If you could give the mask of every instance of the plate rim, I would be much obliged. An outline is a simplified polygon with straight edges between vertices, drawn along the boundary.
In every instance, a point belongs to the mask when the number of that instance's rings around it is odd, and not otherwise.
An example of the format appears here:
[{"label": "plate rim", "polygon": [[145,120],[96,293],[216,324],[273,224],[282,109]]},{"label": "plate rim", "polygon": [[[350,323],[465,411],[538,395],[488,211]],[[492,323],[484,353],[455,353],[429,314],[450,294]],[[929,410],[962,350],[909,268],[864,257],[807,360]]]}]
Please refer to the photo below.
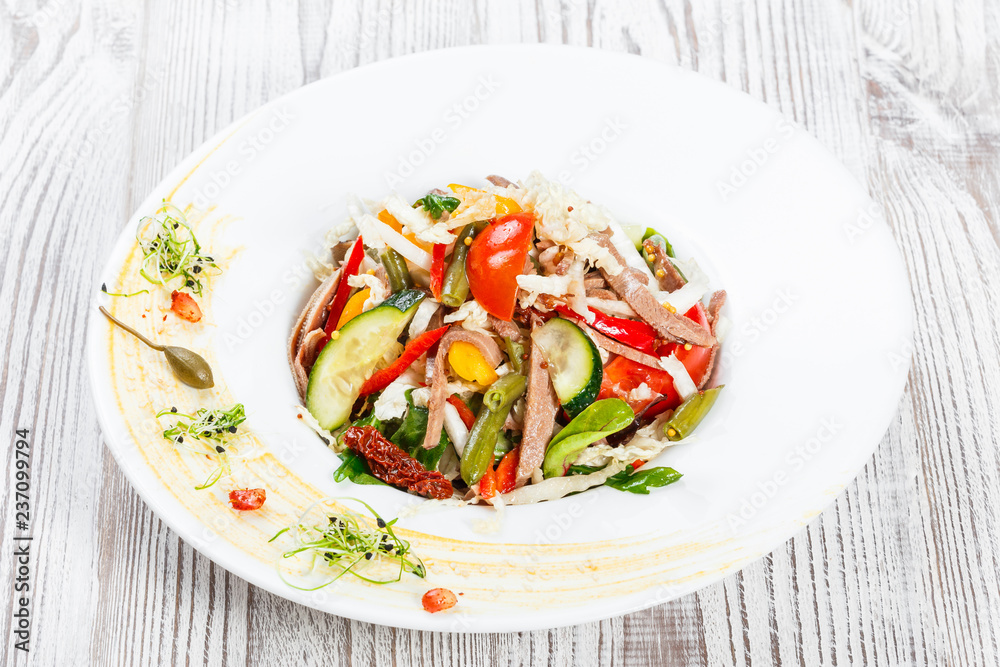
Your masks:
[{"label": "plate rim", "polygon": [[[710,575],[679,586],[665,599],[650,599],[647,589],[623,596],[601,598],[610,611],[594,614],[589,606],[581,606],[581,612],[568,608],[539,610],[539,614],[488,616],[473,615],[469,625],[490,627],[455,628],[448,615],[430,615],[417,608],[413,614],[399,614],[392,608],[393,618],[376,617],[376,612],[366,613],[367,607],[330,611],[281,583],[277,578],[264,581],[241,559],[222,561],[230,547],[203,549],[182,525],[183,517],[177,516],[156,497],[157,489],[146,488],[145,482],[125,458],[128,443],[135,444],[128,435],[118,436],[112,424],[121,417],[106,400],[100,382],[101,374],[109,375],[103,365],[105,352],[102,348],[102,318],[96,308],[101,295],[96,294],[88,300],[89,313],[86,331],[87,370],[93,403],[105,443],[131,486],[157,517],[189,545],[212,562],[252,584],[291,601],[325,612],[367,622],[409,629],[469,633],[524,631],[564,627],[619,616],[649,608],[714,584],[776,550],[800,533],[820,514],[828,510],[868,464],[892,423],[899,416],[899,408],[880,419],[882,436],[865,448],[866,456],[835,491],[827,494],[825,502],[815,515],[796,525],[789,525],[783,530],[772,530],[767,550],[736,559],[728,566],[714,569]],[[259,115],[288,99],[315,87],[338,85],[352,77],[364,76],[376,69],[399,66],[401,62],[460,55],[463,51],[521,51],[576,52],[577,56],[617,59],[668,69],[681,76],[697,79],[700,85],[712,85],[765,109],[776,118],[788,118],[780,111],[740,89],[702,74],[640,55],[579,46],[540,44],[484,44],[434,49],[388,58],[349,69],[291,90],[257,107],[224,126],[186,155],[159,180],[119,230],[115,243],[100,265],[99,281],[117,274],[114,262],[127,238],[126,232],[134,220],[155,203],[157,193],[172,183],[178,189],[195,166],[209,157],[225,140]],[[875,203],[868,191],[826,146],[806,130],[798,133],[828,156],[858,190],[865,203]],[[894,373],[896,404],[904,397],[912,361],[912,353]],[[899,248],[880,209],[878,219],[887,226],[904,283],[910,285]],[[914,332],[912,300],[904,307],[906,339],[912,342]]]}]

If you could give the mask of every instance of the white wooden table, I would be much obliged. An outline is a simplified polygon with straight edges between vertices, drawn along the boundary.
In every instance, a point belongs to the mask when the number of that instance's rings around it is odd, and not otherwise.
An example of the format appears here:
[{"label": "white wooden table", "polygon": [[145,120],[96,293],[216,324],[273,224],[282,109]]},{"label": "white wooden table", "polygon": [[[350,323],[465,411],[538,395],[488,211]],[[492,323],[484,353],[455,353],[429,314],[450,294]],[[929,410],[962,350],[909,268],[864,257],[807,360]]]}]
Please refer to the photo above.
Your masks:
[{"label": "white wooden table", "polygon": [[[3,664],[68,665],[198,664],[585,665],[996,665],[1000,663],[1000,461],[996,434],[1000,409],[1000,158],[1000,3],[977,0],[629,0],[435,1],[431,0],[249,1],[6,0],[0,7],[0,345],[0,425],[10,477],[2,498]],[[701,72],[751,94],[797,121],[838,155],[869,190],[889,220],[908,267],[916,316],[913,370],[897,417],[867,467],[836,503],[796,538],[722,583],[654,609],[598,623],[532,633],[467,636],[414,632],[355,622],[309,610],[251,586],[196,553],[152,515],[126,481],[101,441],[82,357],[85,310],[110,244],[139,201],[182,157],[231,120],[310,81],[391,56],[454,45],[539,41],[627,51]],[[31,429],[31,653],[13,648],[15,513],[15,433],[18,428]]]}]

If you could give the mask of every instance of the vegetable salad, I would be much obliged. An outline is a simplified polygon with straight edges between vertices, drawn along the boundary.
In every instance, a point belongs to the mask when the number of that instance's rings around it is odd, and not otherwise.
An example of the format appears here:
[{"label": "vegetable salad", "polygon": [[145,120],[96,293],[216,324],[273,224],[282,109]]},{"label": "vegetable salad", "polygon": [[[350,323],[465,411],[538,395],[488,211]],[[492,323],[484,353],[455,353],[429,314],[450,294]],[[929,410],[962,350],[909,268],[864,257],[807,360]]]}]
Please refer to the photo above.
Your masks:
[{"label": "vegetable salad", "polygon": [[679,261],[666,237],[651,228],[620,225],[606,209],[534,172],[517,184],[493,175],[481,187],[451,184],[408,202],[395,193],[378,202],[349,199],[347,221],[330,233],[331,256],[319,272],[321,281],[295,323],[287,349],[294,381],[309,414],[304,417],[343,458],[334,478],[362,484],[388,484],[429,498],[512,504],[546,501],[601,485],[625,492],[646,493],[679,480],[681,474],[670,468],[645,465],[667,447],[690,436],[711,409],[723,387],[709,387],[720,344],[725,291],[710,292],[708,279],[694,261]]}]

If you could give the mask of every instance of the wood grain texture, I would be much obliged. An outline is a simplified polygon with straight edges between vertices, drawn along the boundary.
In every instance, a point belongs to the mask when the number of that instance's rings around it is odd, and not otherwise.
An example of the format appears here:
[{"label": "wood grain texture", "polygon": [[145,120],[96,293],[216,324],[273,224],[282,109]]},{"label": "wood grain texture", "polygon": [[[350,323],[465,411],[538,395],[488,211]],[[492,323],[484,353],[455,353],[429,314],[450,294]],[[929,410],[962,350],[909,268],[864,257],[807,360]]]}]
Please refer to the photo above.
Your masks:
[{"label": "wood grain texture", "polygon": [[[0,298],[5,305],[0,340],[0,433],[7,443],[15,428],[32,429],[33,637],[31,657],[12,650],[10,613],[0,619],[3,664],[450,665],[997,665],[1000,659],[1000,456],[997,439],[1000,398],[1000,231],[996,213],[1000,195],[1000,5],[974,0],[857,0],[847,3],[794,0],[444,0],[363,0],[280,2],[220,0],[133,3],[123,0],[17,0],[0,5]],[[910,383],[891,428],[858,479],[800,535],[723,582],[683,598],[621,618],[551,631],[469,636],[399,630],[323,615],[251,586],[196,553],[153,516],[130,487],[101,441],[83,362],[84,320],[100,262],[138,201],[185,155],[233,119],[305,83],[384,58],[453,45],[542,41],[630,52],[700,72],[745,91],[795,120],[831,149],[868,188],[892,227],[909,271],[917,323]],[[12,495],[3,494],[0,521],[5,546],[14,535]],[[0,591],[5,610],[14,609],[10,585]],[[3,557],[0,574],[11,580],[12,559]]]}]

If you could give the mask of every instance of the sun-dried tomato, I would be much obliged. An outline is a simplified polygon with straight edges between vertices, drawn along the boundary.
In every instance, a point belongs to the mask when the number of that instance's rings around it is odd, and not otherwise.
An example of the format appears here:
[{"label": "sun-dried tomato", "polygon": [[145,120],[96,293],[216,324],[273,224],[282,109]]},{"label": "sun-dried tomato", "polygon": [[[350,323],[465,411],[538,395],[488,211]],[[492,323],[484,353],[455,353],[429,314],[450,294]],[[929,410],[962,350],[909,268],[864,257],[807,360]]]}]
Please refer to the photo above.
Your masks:
[{"label": "sun-dried tomato", "polygon": [[229,492],[229,500],[232,507],[237,510],[257,510],[263,505],[266,499],[266,491],[262,488],[254,489],[235,489]]},{"label": "sun-dried tomato", "polygon": [[418,494],[437,499],[444,499],[453,496],[453,488],[450,481],[437,471],[428,471],[419,462],[397,446],[389,441],[372,426],[349,427],[341,439],[350,449],[366,460],[373,475],[377,478],[389,484],[404,487]]}]

